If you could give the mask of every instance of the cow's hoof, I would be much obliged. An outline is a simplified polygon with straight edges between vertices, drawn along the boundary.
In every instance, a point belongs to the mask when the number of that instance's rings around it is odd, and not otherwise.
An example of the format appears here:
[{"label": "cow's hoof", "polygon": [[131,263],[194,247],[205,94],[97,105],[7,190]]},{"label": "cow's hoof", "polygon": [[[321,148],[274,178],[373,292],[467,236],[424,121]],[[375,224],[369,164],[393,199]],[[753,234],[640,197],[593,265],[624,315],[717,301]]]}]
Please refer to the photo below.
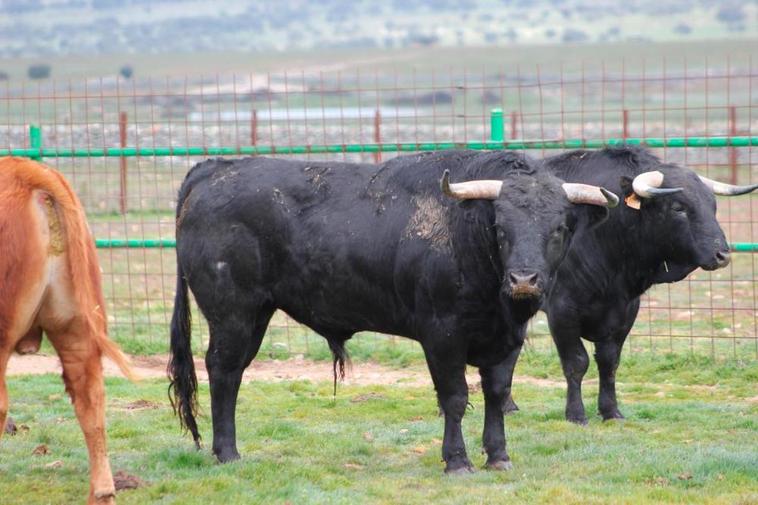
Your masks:
[{"label": "cow's hoof", "polygon": [[12,418],[8,417],[6,421],[6,426],[5,424],[4,432],[9,435],[14,435],[16,434],[18,429]]},{"label": "cow's hoof", "polygon": [[452,475],[464,475],[474,473],[474,469],[470,462],[467,460],[463,462],[452,463],[448,463],[445,469],[445,474]]},{"label": "cow's hoof", "polygon": [[510,460],[504,460],[500,460],[492,461],[493,462],[487,461],[485,468],[489,470],[504,471],[512,470],[513,466]]},{"label": "cow's hoof", "polygon": [[108,505],[115,504],[115,496],[116,492],[114,487],[109,487],[94,491],[92,497],[94,499],[87,502],[98,505]]}]

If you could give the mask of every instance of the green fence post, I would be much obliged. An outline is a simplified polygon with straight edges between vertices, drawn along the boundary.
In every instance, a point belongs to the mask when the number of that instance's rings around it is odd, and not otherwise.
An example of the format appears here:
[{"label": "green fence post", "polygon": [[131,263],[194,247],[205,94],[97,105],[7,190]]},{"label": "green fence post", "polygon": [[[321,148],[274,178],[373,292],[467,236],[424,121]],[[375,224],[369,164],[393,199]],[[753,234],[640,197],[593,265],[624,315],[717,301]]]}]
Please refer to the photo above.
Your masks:
[{"label": "green fence post", "polygon": [[30,144],[30,148],[38,150],[37,153],[34,153],[29,156],[32,159],[37,160],[41,159],[42,138],[41,129],[39,126],[34,125],[30,125],[29,128]]},{"label": "green fence post", "polygon": [[503,110],[499,108],[495,108],[491,110],[491,120],[490,141],[497,142],[504,142],[504,136]]}]

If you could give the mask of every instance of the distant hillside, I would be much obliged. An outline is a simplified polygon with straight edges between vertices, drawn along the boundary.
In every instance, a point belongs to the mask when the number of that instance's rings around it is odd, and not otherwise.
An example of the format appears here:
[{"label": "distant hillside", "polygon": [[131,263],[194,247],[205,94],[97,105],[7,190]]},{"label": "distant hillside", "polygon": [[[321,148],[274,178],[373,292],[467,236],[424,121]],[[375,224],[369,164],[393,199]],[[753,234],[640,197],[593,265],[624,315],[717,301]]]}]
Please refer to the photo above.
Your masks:
[{"label": "distant hillside", "polygon": [[754,37],[758,34],[758,5],[757,1],[675,0],[398,0],[377,1],[355,0],[287,0],[278,2],[255,0],[217,0],[212,2],[192,0],[0,0],[0,57],[34,57],[71,54],[146,53],[212,51],[282,51],[321,48],[394,48],[420,46],[495,46],[567,42],[660,41]]}]

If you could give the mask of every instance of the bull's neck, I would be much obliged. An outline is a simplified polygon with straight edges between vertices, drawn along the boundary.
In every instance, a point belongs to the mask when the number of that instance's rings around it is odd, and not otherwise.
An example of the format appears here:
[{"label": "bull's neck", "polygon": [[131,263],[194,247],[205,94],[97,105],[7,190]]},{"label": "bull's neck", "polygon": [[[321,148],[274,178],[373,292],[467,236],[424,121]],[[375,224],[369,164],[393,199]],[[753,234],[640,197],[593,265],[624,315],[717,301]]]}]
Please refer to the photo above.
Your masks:
[{"label": "bull's neck", "polygon": [[623,226],[619,223],[610,222],[606,224],[614,236],[612,240],[603,240],[604,230],[596,230],[596,241],[603,250],[603,256],[609,263],[608,268],[617,271],[617,274],[632,295],[639,296],[652,286],[654,282],[655,275],[665,260],[660,247],[651,242],[650,235],[644,233],[646,227],[637,225],[629,226]]},{"label": "bull's neck", "polygon": [[645,292],[654,282],[655,275],[665,260],[658,252],[659,248],[650,246],[648,236],[646,244],[638,226],[622,226],[621,222],[609,220],[597,229],[586,233],[581,237],[574,237],[582,243],[573,245],[558,274],[559,279],[570,277],[573,285],[588,293],[616,292],[618,285],[624,285],[624,291],[635,297]]}]

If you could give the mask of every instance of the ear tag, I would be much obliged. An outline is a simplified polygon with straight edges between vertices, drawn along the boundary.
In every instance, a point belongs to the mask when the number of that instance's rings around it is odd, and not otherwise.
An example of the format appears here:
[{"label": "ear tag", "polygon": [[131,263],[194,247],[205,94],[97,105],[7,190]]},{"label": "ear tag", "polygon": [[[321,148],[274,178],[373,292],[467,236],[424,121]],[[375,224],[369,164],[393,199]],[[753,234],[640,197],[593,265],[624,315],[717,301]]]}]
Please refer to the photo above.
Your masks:
[{"label": "ear tag", "polygon": [[640,198],[636,195],[637,194],[633,192],[627,196],[626,196],[624,200],[627,206],[636,210],[640,210],[641,206],[641,202]]}]

